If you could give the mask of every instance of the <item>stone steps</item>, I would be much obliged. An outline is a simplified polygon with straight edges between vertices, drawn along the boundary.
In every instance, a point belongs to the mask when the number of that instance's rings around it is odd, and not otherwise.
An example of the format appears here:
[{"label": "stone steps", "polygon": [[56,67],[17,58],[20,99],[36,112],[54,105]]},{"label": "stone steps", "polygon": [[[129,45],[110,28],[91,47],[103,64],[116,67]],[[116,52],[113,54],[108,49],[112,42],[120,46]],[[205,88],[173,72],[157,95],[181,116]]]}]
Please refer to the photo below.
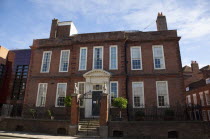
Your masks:
[{"label": "stone steps", "polygon": [[99,129],[100,125],[99,124],[99,120],[97,119],[83,119],[79,121],[79,127],[80,127],[78,132],[77,137],[85,137],[98,138],[99,136]]}]

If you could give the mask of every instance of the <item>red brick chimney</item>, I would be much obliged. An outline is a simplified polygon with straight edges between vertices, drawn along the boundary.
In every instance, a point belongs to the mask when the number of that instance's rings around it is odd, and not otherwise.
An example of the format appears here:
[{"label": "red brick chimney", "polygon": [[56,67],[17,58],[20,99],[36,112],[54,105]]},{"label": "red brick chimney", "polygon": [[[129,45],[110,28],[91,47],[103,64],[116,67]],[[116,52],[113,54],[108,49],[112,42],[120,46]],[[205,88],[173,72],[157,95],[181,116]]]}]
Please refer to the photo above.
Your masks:
[{"label": "red brick chimney", "polygon": [[194,73],[198,73],[199,71],[199,66],[197,62],[195,61],[191,61],[191,66],[193,74]]},{"label": "red brick chimney", "polygon": [[50,38],[56,38],[57,31],[58,21],[59,23],[58,19],[55,19],[55,17],[52,21],[51,27]]},{"label": "red brick chimney", "polygon": [[159,13],[158,12],[157,21],[156,19],[157,30],[160,31],[164,30],[168,30],[167,25],[166,17],[161,13],[163,12]]}]

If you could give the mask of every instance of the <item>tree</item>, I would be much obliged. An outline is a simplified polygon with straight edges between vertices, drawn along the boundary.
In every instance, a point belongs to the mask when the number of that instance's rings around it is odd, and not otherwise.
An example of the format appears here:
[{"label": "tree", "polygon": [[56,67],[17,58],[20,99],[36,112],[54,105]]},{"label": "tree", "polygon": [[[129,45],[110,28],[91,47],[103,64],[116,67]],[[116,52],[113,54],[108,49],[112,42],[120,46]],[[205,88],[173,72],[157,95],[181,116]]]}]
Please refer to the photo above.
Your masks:
[{"label": "tree", "polygon": [[114,106],[120,109],[120,119],[121,117],[121,113],[122,109],[128,108],[127,107],[128,102],[126,98],[120,97],[119,98],[115,98],[113,102],[113,106]]}]

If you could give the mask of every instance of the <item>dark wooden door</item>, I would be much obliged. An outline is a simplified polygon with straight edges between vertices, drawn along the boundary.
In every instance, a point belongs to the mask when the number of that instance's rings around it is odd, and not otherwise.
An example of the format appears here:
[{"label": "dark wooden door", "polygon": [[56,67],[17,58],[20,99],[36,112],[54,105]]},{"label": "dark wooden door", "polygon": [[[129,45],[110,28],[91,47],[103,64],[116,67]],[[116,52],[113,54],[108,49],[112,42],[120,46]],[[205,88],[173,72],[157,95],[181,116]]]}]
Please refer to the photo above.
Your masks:
[{"label": "dark wooden door", "polygon": [[95,116],[99,116],[100,112],[100,103],[101,95],[102,91],[93,91],[92,94],[92,115]]}]

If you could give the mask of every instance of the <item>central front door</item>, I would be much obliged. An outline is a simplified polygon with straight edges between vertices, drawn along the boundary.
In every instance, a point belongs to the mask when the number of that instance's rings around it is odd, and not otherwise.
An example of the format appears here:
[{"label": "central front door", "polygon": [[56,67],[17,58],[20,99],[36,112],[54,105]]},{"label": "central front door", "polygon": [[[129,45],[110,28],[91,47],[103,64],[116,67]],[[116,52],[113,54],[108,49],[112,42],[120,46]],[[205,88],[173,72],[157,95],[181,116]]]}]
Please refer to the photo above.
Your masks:
[{"label": "central front door", "polygon": [[102,91],[93,91],[92,94],[92,116],[99,116],[100,112],[100,103],[101,95]]}]

